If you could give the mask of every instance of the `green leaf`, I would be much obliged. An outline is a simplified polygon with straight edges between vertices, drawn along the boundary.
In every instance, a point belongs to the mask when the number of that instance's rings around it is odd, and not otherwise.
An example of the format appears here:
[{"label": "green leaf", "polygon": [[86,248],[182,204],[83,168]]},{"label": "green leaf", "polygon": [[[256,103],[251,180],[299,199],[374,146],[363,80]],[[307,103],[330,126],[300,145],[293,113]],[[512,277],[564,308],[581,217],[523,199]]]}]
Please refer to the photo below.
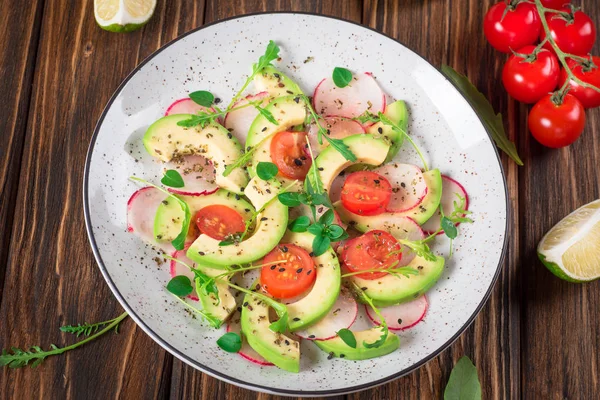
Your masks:
[{"label": "green leaf", "polygon": [[183,120],[178,121],[176,125],[188,128],[200,125],[201,129],[205,127],[209,124],[214,122],[219,115],[219,114],[200,112],[196,115],[195,115],[190,118]]},{"label": "green leaf", "polygon": [[342,140],[329,137],[328,135],[324,135],[325,138],[333,148],[337,151],[347,160],[352,162],[356,162],[357,158],[347,145]]},{"label": "green leaf", "polygon": [[270,122],[275,125],[279,125],[279,123],[275,118],[271,112],[262,107],[255,103],[253,103],[254,106],[256,110]]},{"label": "green leaf", "polygon": [[180,188],[184,187],[184,183],[183,179],[178,171],[173,169],[165,171],[163,178],[162,177],[161,182],[163,185],[175,188]]},{"label": "green leaf", "polygon": [[316,258],[317,257],[323,254],[329,249],[331,241],[329,237],[325,236],[316,236],[313,240],[313,254]]},{"label": "green leaf", "polygon": [[191,212],[188,205],[182,200],[174,196],[173,197],[178,201],[184,212],[184,218],[181,231],[175,239],[170,243],[178,250],[183,250],[185,246],[185,241],[187,237],[191,220]]},{"label": "green leaf", "polygon": [[274,163],[268,162],[259,162],[256,169],[257,174],[259,178],[266,181],[271,179],[277,175],[279,171],[278,172],[278,168]]},{"label": "green leaf", "polygon": [[280,49],[274,41],[270,40],[268,44],[264,54],[259,58],[258,63],[254,65],[253,70],[253,75],[260,71],[267,66],[273,61],[277,60],[279,57],[279,53]]},{"label": "green leaf", "polygon": [[447,237],[451,239],[455,239],[458,235],[458,231],[453,221],[452,221],[447,217],[445,216],[441,218],[441,226],[443,230]]},{"label": "green leaf", "polygon": [[179,297],[184,297],[192,293],[193,289],[190,279],[184,275],[178,275],[171,279],[168,283],[166,287],[168,291],[175,295]]},{"label": "green leaf", "polygon": [[356,348],[357,346],[357,342],[353,332],[348,329],[344,328],[338,331],[337,334],[342,340],[345,344],[352,348]]},{"label": "green leaf", "polygon": [[363,341],[363,346],[367,348],[375,348],[379,347],[384,344],[389,334],[389,330],[385,319],[378,308],[374,306],[373,300],[354,282],[352,284],[352,288],[355,293],[364,303],[368,304],[378,317],[380,321],[380,327],[382,330],[382,334],[379,339],[374,342],[370,343]]},{"label": "green leaf", "polygon": [[197,290],[200,294],[209,295],[210,293],[214,294],[217,299],[219,299],[219,292],[214,278],[210,277],[197,269],[193,269],[192,272],[194,273]]},{"label": "green leaf", "polygon": [[347,69],[340,67],[335,67],[333,71],[332,78],[334,82],[337,87],[342,88],[346,87],[351,81],[352,79],[352,72]]},{"label": "green leaf", "polygon": [[335,216],[335,215],[332,209],[328,209],[319,219],[319,222],[324,225],[327,226],[332,224],[334,220]]},{"label": "green leaf", "polygon": [[279,316],[278,320],[270,324],[269,329],[274,332],[283,333],[287,329],[288,321],[288,313],[286,312]]},{"label": "green leaf", "polygon": [[259,145],[252,148],[246,150],[246,152],[234,163],[226,166],[225,170],[223,172],[223,176],[226,177],[234,170],[245,166],[249,163],[252,158],[254,153],[259,146]]},{"label": "green leaf", "polygon": [[294,220],[288,225],[288,229],[293,232],[306,232],[308,227],[309,227],[311,222],[309,217],[305,216],[300,216]]},{"label": "green leaf", "polygon": [[241,348],[242,344],[242,340],[239,334],[231,332],[226,333],[217,340],[217,345],[222,349],[227,352],[233,353],[237,353]]},{"label": "green leaf", "polygon": [[333,206],[329,198],[325,193],[319,193],[311,196],[311,203],[314,205],[324,205],[332,210]]},{"label": "green leaf", "polygon": [[322,235],[323,232],[325,228],[325,226],[319,222],[318,222],[311,225],[307,228],[307,231],[312,234],[318,236]]},{"label": "green leaf", "polygon": [[480,400],[482,396],[480,383],[477,370],[473,363],[467,356],[463,356],[454,367],[451,373],[448,383],[444,392],[444,400]]},{"label": "green leaf", "polygon": [[214,100],[214,96],[211,92],[205,91],[197,91],[190,93],[189,96],[194,102],[200,105],[205,107],[209,107],[213,104]]},{"label": "green leaf", "polygon": [[287,193],[282,193],[277,196],[279,201],[284,205],[289,207],[293,207],[298,206],[302,204],[300,200],[300,195],[299,193],[289,192],[285,192]]},{"label": "green leaf", "polygon": [[370,122],[371,123],[375,123],[380,121],[380,118],[376,115],[367,110],[364,113],[357,117],[353,118],[353,119],[362,123],[363,124]]},{"label": "green leaf", "polygon": [[479,116],[490,133],[497,146],[502,150],[519,165],[522,167],[523,163],[518,154],[515,144],[509,140],[505,131],[501,113],[496,114],[492,106],[483,94],[471,83],[467,77],[459,73],[452,68],[446,65],[442,65],[442,71],[446,77],[456,85],[469,102]]},{"label": "green leaf", "polygon": [[337,225],[333,224],[335,225],[330,225],[328,228],[328,237],[332,240],[342,240],[340,239],[345,233],[347,234],[341,226]]}]

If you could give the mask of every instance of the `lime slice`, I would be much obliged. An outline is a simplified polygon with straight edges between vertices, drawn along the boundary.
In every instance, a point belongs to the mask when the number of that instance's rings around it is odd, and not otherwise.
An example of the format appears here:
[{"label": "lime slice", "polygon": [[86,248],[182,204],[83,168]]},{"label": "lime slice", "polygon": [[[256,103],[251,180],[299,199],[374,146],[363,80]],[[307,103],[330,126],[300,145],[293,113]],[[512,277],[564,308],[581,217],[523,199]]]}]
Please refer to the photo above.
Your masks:
[{"label": "lime slice", "polygon": [[94,10],[97,23],[104,29],[113,32],[130,32],[140,28],[149,21],[152,16],[156,6],[157,0],[94,0]]},{"label": "lime slice", "polygon": [[538,246],[538,256],[547,268],[554,274],[562,279],[573,282],[586,282],[600,278],[600,200],[597,200],[578,209],[563,219],[556,225],[543,237]]}]

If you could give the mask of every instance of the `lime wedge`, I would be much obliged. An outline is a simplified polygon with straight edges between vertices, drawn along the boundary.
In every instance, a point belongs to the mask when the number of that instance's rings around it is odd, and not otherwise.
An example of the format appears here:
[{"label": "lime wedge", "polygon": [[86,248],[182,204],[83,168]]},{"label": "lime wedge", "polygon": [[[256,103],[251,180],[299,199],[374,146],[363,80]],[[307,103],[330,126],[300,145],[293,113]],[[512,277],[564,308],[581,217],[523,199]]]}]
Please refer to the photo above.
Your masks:
[{"label": "lime wedge", "polygon": [[108,31],[115,32],[130,32],[140,28],[149,21],[152,16],[156,6],[157,0],[94,0],[94,6],[95,18],[100,27]]},{"label": "lime wedge", "polygon": [[563,219],[556,225],[543,237],[538,246],[538,256],[546,267],[554,274],[562,279],[573,282],[587,282],[600,278],[600,200],[596,200],[578,209]]}]

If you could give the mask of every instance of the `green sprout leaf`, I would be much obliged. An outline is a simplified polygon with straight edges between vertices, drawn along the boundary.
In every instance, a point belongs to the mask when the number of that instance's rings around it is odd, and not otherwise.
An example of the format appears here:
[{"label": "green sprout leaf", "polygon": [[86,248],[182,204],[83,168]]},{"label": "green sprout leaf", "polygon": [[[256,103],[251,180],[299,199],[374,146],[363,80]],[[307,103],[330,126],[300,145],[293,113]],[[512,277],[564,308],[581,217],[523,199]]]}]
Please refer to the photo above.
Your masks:
[{"label": "green sprout leaf", "polygon": [[211,92],[205,91],[196,91],[191,93],[190,92],[189,96],[194,102],[204,107],[210,107],[213,103],[215,98],[213,94]]},{"label": "green sprout leaf", "polygon": [[274,322],[269,325],[269,329],[274,332],[283,333],[287,329],[288,321],[288,314],[287,312],[279,316],[278,320]]},{"label": "green sprout leaf", "polygon": [[345,344],[352,348],[356,348],[357,346],[357,342],[353,332],[348,329],[344,328],[338,331],[337,334]]},{"label": "green sprout leaf", "polygon": [[307,228],[308,232],[316,236],[320,236],[322,235],[324,230],[325,230],[325,226],[322,223],[318,222],[311,225]]},{"label": "green sprout leaf", "polygon": [[253,103],[254,106],[256,110],[270,122],[275,125],[279,125],[279,123],[275,118],[272,113],[268,110],[267,110],[256,103]]},{"label": "green sprout leaf", "polygon": [[454,367],[452,371],[447,385],[444,392],[444,400],[481,400],[482,396],[480,383],[478,375],[477,369],[472,362],[467,356],[463,356]]},{"label": "green sprout leaf", "polygon": [[441,218],[441,227],[448,238],[449,237],[450,239],[454,239],[457,237],[458,233],[457,227],[455,225],[453,221],[449,218],[445,216]]},{"label": "green sprout leaf", "polygon": [[193,289],[191,284],[191,280],[187,276],[183,275],[179,275],[172,278],[168,283],[166,287],[169,292],[179,297],[184,297],[192,293]]},{"label": "green sprout leaf", "polygon": [[[313,254],[316,258],[317,257],[323,254],[329,249],[331,241],[329,237],[321,235],[317,235],[313,240],[312,249],[313,247]],[[313,226],[315,225],[311,225],[311,227]]]},{"label": "green sprout leaf", "polygon": [[306,232],[308,227],[309,227],[311,222],[309,217],[305,216],[300,216],[294,220],[288,225],[288,229],[293,232]]},{"label": "green sprout leaf", "polygon": [[270,40],[268,44],[264,54],[259,58],[258,62],[253,67],[253,76],[267,66],[273,61],[277,60],[279,57],[279,53],[280,49],[274,41]]},{"label": "green sprout leaf", "polygon": [[257,174],[259,178],[266,181],[271,179],[277,175],[279,171],[278,172],[278,168],[274,163],[268,162],[259,162],[256,169]]},{"label": "green sprout leaf", "polygon": [[239,334],[231,332],[226,333],[217,340],[217,345],[222,349],[227,352],[233,353],[237,353],[241,348],[242,344],[242,340]]},{"label": "green sprout leaf", "polygon": [[342,240],[341,238],[346,234],[347,236],[347,233],[341,226],[337,225],[333,224],[335,225],[330,225],[328,228],[328,236],[331,240],[335,241],[336,240]]},{"label": "green sprout leaf", "polygon": [[346,87],[351,81],[352,79],[352,72],[347,69],[340,67],[335,67],[333,71],[332,78],[334,82],[337,87],[342,88]]},{"label": "green sprout leaf", "polygon": [[163,178],[162,177],[161,182],[163,185],[175,188],[180,188],[184,187],[184,183],[183,179],[178,171],[173,169],[165,171]]},{"label": "green sprout leaf", "polygon": [[300,193],[290,192],[285,192],[287,193],[282,193],[277,196],[280,203],[286,206],[291,207],[299,206],[302,202],[301,200]]},{"label": "green sprout leaf", "polygon": [[332,224],[334,220],[335,216],[335,215],[332,209],[328,209],[319,219],[319,223],[320,223],[327,226]]}]

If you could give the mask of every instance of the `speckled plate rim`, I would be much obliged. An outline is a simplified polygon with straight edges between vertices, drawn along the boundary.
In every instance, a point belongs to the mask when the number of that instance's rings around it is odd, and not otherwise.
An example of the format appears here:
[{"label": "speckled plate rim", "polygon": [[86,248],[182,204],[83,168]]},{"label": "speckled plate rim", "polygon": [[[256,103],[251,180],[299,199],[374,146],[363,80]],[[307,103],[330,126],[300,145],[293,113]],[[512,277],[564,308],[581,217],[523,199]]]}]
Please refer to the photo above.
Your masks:
[{"label": "speckled plate rim", "polygon": [[[414,53],[425,62],[432,66],[437,72],[450,82],[457,92],[464,98],[454,83],[446,78],[437,67],[432,64],[426,59],[397,39],[362,24],[337,17],[308,12],[274,11],[276,12],[259,12],[235,16],[209,23],[185,33],[171,41],[155,51],[147,57],[127,76],[115,91],[105,107],[95,127],[87,153],[85,165],[83,187],[84,211],[86,230],[94,256],[103,276],[116,298],[138,326],[163,348],[182,361],[195,368],[216,378],[243,388],[276,395],[314,397],[321,396],[332,396],[357,392],[378,386],[406,375],[418,369],[440,354],[459,338],[462,333],[470,326],[489,298],[500,274],[505,259],[508,242],[508,230],[510,222],[510,208],[506,178],[497,148],[493,144],[492,137],[481,119],[473,109],[485,131],[488,135],[493,146],[500,169],[504,186],[505,197],[506,221],[501,255],[495,273],[488,289],[476,309],[463,326],[445,343],[422,360],[405,369],[381,379],[368,383],[342,389],[328,390],[309,390],[305,391],[278,389],[255,384],[232,377],[214,370],[192,359],[169,344],[167,340],[161,337],[147,325],[143,321],[133,310],[119,291],[107,270],[97,246],[91,224],[88,190],[91,159],[100,129],[108,111],[112,106],[115,100],[132,77],[146,64],[168,47],[187,36],[210,26],[227,21],[260,15],[281,14],[314,16],[349,23],[374,32],[398,43]],[[471,108],[470,102],[465,98]]]}]

